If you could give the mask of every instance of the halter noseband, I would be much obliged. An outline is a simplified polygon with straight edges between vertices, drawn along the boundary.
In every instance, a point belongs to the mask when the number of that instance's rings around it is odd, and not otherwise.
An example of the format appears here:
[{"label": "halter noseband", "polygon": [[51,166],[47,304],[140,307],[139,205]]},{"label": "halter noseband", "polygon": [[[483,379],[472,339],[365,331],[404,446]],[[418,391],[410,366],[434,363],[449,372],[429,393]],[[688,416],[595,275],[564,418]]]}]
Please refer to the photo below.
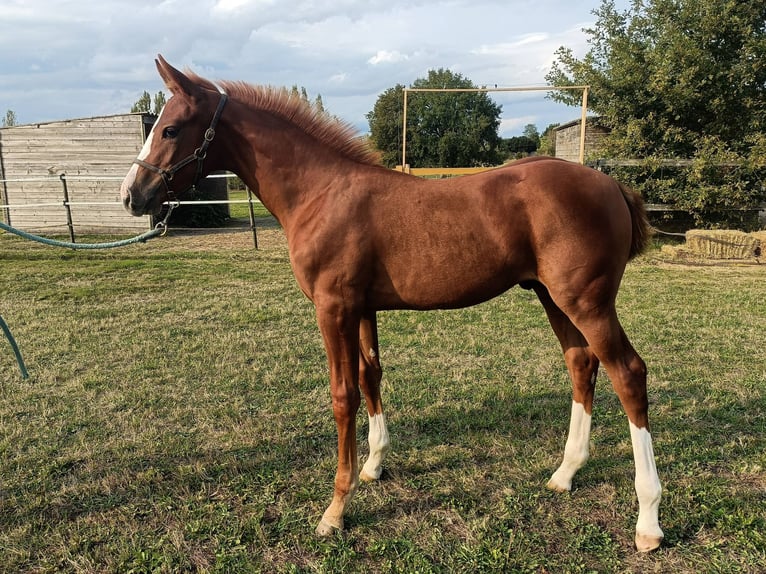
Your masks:
[{"label": "halter noseband", "polygon": [[175,201],[174,197],[175,193],[170,188],[170,183],[173,179],[176,173],[186,166],[195,161],[197,162],[197,169],[192,185],[183,192],[193,189],[202,178],[203,166],[207,153],[208,148],[215,136],[215,129],[220,118],[224,107],[228,98],[227,94],[221,92],[219,101],[209,127],[204,134],[202,144],[191,154],[184,159],[178,162],[166,170],[137,158],[132,162],[138,165],[160,175],[166,188],[170,201]]}]

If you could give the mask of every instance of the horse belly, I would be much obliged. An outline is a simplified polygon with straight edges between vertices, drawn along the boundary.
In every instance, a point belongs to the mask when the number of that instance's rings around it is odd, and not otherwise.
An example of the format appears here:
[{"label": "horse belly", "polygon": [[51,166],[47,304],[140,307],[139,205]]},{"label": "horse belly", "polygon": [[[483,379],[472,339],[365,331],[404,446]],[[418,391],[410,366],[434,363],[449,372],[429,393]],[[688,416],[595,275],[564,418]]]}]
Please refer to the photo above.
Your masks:
[{"label": "horse belly", "polygon": [[370,303],[377,309],[416,309],[420,310],[460,308],[477,304],[497,296],[525,278],[525,274],[495,257],[475,257],[440,255],[425,251],[416,255],[400,259],[395,265],[390,263],[386,266],[372,290]]}]

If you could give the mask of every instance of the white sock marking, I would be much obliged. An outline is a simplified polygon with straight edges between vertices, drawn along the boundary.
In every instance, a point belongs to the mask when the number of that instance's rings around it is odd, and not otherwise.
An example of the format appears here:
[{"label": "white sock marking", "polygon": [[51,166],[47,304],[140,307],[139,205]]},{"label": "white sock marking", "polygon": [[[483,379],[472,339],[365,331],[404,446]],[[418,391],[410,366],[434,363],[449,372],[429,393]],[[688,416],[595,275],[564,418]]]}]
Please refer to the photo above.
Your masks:
[{"label": "white sock marking", "polygon": [[663,533],[659,525],[658,518],[659,505],[662,491],[656,467],[651,435],[645,427],[640,429],[630,422],[630,430],[635,462],[635,487],[639,504],[639,513],[636,530],[639,534],[662,537]]},{"label": "white sock marking", "polygon": [[558,490],[571,490],[572,479],[577,471],[585,464],[589,457],[589,443],[592,417],[585,410],[582,404],[573,401],[570,422],[569,433],[565,447],[563,461],[560,466],[554,473],[549,482],[549,487]]},{"label": "white sock marking", "polygon": [[362,474],[371,479],[378,480],[382,473],[382,466],[384,458],[390,447],[389,435],[384,414],[380,413],[375,415],[369,416],[369,430],[368,439],[370,451],[369,457],[362,469]]}]

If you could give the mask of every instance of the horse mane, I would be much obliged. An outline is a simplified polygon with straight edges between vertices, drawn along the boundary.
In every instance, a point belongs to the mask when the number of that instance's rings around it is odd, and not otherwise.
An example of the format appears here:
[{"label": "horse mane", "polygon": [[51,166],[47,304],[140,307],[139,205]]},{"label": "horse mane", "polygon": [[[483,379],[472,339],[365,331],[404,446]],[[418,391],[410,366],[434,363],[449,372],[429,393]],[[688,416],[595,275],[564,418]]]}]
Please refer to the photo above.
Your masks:
[{"label": "horse mane", "polygon": [[[320,110],[315,106],[301,98],[290,93],[287,89],[268,86],[259,86],[240,81],[222,81],[218,84],[231,99],[282,118],[347,158],[360,163],[380,166],[380,154],[371,147],[366,138],[362,137],[351,124]],[[186,74],[193,82],[206,89],[218,91],[216,84],[187,70]]]}]

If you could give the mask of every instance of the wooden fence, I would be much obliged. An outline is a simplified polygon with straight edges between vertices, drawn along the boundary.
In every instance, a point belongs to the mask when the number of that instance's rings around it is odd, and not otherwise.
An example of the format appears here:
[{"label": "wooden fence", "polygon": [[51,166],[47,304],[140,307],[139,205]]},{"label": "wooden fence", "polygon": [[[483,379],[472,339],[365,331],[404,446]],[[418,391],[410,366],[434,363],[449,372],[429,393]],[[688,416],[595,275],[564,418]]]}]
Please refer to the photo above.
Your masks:
[{"label": "wooden fence", "polygon": [[81,207],[71,211],[72,224],[83,230],[126,232],[143,231],[150,227],[149,217],[136,218],[129,215],[120,205],[119,190],[120,182],[138,153],[155,118],[148,114],[123,114],[118,115],[0,128],[0,203],[7,207],[1,211],[6,222],[26,231],[41,231],[53,229],[65,229],[67,225],[63,202]]}]

